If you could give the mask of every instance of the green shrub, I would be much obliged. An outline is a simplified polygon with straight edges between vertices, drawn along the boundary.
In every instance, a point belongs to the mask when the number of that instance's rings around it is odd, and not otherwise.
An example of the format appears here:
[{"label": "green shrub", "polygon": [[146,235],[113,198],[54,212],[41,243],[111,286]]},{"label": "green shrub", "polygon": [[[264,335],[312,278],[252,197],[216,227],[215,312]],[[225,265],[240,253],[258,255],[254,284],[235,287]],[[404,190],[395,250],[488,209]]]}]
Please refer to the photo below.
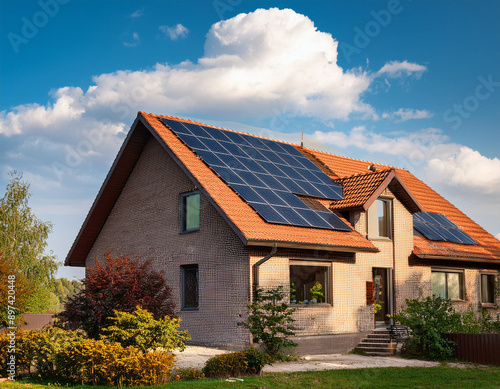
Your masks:
[{"label": "green shrub", "polygon": [[57,370],[61,378],[77,383],[97,385],[146,385],[161,384],[168,380],[174,361],[173,355],[163,351],[156,351],[144,353],[131,346],[125,348],[118,343],[111,343],[100,340],[87,339],[78,343],[73,343],[57,354],[56,361]]},{"label": "green shrub", "polygon": [[238,325],[247,328],[253,336],[253,342],[256,343],[262,342],[265,353],[276,359],[281,353],[283,348],[294,347],[298,345],[288,338],[295,335],[295,328],[292,324],[295,320],[291,317],[295,309],[290,309],[288,304],[283,300],[284,296],[281,286],[273,289],[265,290],[261,288],[256,288],[254,303],[249,305],[251,312],[247,322],[239,322]]},{"label": "green shrub", "polygon": [[202,371],[206,377],[213,378],[225,378],[231,376],[235,376],[235,377],[243,375],[248,371],[248,363],[245,354],[242,352],[234,352],[232,353],[222,354],[211,358],[207,361]]},{"label": "green shrub", "polygon": [[428,297],[423,300],[406,300],[407,307],[399,313],[393,315],[393,319],[410,328],[412,332],[412,336],[405,341],[402,350],[402,355],[413,357],[418,357],[433,360],[443,360],[450,359],[453,355],[453,349],[455,342],[446,339],[441,335],[451,332],[456,329],[461,325],[461,316],[452,309],[451,301],[440,297]]},{"label": "green shrub", "polygon": [[270,356],[252,347],[241,352],[236,352],[218,355],[218,356],[211,358],[207,361],[202,371],[206,377],[213,378],[225,378],[231,376],[236,377],[244,375],[255,375],[260,373],[265,364],[271,362]]},{"label": "green shrub", "polygon": [[192,381],[199,380],[205,378],[205,374],[201,371],[197,369],[179,369],[177,372],[178,378],[179,380],[188,381]]},{"label": "green shrub", "polygon": [[[72,342],[81,341],[86,334],[82,331],[68,331],[51,326],[47,326],[39,330],[16,331],[16,338],[15,350],[17,370],[19,374],[27,373],[28,374],[36,373],[37,376],[44,378],[50,377],[55,375],[55,354]],[[5,374],[7,350],[6,346],[8,341],[5,333],[0,336],[0,373]]]},{"label": "green shrub", "polygon": [[190,334],[186,331],[182,331],[178,330],[181,321],[181,317],[173,318],[166,316],[156,321],[152,314],[146,310],[136,306],[136,310],[132,313],[114,311],[114,315],[108,319],[114,324],[102,329],[101,339],[112,342],[118,342],[124,347],[132,346],[137,348],[144,352],[151,349],[162,348],[166,351],[171,351],[175,349],[180,349],[181,351],[185,349],[185,341],[190,339]]}]

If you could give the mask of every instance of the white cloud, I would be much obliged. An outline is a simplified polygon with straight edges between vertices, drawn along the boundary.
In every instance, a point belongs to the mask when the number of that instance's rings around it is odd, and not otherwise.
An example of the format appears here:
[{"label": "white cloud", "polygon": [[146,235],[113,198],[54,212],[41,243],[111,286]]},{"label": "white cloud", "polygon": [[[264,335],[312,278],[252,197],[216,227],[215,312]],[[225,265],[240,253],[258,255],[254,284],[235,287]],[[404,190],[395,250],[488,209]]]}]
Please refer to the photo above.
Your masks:
[{"label": "white cloud", "polygon": [[406,109],[401,108],[395,112],[389,113],[383,113],[381,118],[394,119],[398,122],[403,122],[408,120],[417,119],[424,119],[432,117],[433,115],[432,113],[426,110],[422,110]]},{"label": "white cloud", "polygon": [[176,26],[172,27],[167,26],[165,25],[159,26],[160,31],[161,31],[168,37],[172,40],[176,40],[179,38],[186,38],[189,33],[189,31],[186,27],[181,24],[177,24]]},{"label": "white cloud", "polygon": [[144,9],[139,9],[135,11],[130,15],[130,17],[135,18],[137,18],[141,17],[144,13]]},{"label": "white cloud", "polygon": [[340,148],[355,147],[370,153],[384,154],[386,161],[390,155],[396,157],[395,162],[396,166],[404,167],[413,171],[417,171],[426,176],[426,180],[450,187],[460,187],[461,191],[469,191],[480,192],[486,195],[500,195],[500,159],[485,157],[478,152],[465,146],[449,142],[449,138],[440,130],[432,128],[409,134],[379,134],[368,130],[363,126],[353,128],[348,134],[340,131],[323,132],[317,131],[311,136],[314,140],[324,144],[329,144]]},{"label": "white cloud", "polygon": [[404,76],[413,75],[419,79],[423,72],[427,70],[427,67],[419,64],[409,62],[405,60],[404,62],[398,61],[392,61],[385,64],[375,75],[379,76],[383,75],[390,78],[398,78]]},{"label": "white cloud", "polygon": [[500,194],[500,158],[488,158],[482,155],[477,151],[465,146],[461,146],[453,155],[436,156],[428,162],[429,175],[438,177],[450,186],[471,187],[487,194],[495,193]]},{"label": "white cloud", "polygon": [[368,74],[358,71],[345,71],[337,65],[337,43],[330,34],[318,31],[310,19],[291,10],[260,9],[248,14],[241,14],[231,19],[214,24],[207,35],[204,56],[195,63],[188,61],[173,65],[157,64],[152,70],[134,71],[119,71],[94,77],[94,84],[84,91],[78,88],[61,88],[54,94],[55,102],[45,106],[25,105],[16,107],[9,112],[0,112],[0,133],[9,135],[25,133],[29,127],[39,126],[39,115],[44,116],[40,122],[54,124],[55,119],[59,117],[58,125],[45,131],[62,131],[62,121],[70,122],[84,117],[110,121],[129,122],[138,109],[161,113],[198,115],[206,117],[223,116],[228,119],[243,119],[247,117],[273,117],[276,111],[287,111],[293,116],[301,115],[323,119],[346,119],[352,114],[373,116],[373,108],[362,101],[361,96],[368,88],[371,80]]},{"label": "white cloud", "polygon": [[496,238],[500,240],[500,234],[499,232],[496,236]]},{"label": "white cloud", "polygon": [[140,44],[140,39],[138,33],[134,32],[132,35],[132,40],[127,42],[122,42],[124,46],[129,47],[135,47]]}]

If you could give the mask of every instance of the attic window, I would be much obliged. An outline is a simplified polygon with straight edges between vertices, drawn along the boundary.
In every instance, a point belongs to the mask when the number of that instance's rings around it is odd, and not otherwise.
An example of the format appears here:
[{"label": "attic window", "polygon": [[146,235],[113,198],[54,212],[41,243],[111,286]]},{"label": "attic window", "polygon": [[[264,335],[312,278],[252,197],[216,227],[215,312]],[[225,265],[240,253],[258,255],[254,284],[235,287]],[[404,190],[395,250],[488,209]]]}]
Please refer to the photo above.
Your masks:
[{"label": "attic window", "polygon": [[190,192],[181,195],[181,211],[182,227],[181,232],[184,233],[189,232],[193,232],[199,230],[200,226],[200,196],[199,192]]},{"label": "attic window", "polygon": [[392,239],[392,200],[384,198],[378,198],[370,207],[368,210],[368,232],[369,238],[387,238]]}]

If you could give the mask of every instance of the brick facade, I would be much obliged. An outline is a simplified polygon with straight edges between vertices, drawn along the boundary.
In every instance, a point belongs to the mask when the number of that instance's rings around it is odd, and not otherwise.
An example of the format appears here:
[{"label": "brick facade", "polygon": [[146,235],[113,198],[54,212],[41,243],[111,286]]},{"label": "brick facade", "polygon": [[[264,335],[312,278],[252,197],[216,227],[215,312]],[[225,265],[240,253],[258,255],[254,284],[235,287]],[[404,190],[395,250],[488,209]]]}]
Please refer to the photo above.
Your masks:
[{"label": "brick facade", "polygon": [[[200,231],[181,234],[180,194],[198,189],[156,140],[150,138],[85,261],[87,267],[93,266],[95,258],[102,257],[106,250],[113,249],[115,255],[126,255],[153,260],[154,266],[164,272],[167,283],[173,288],[173,298],[182,321],[182,328],[189,330],[194,343],[230,347],[242,347],[250,341],[249,333],[235,323],[246,319],[253,283],[252,266],[270,252],[271,248],[245,247],[240,239],[206,197],[201,196]],[[402,309],[405,299],[431,295],[431,261],[412,260],[413,240],[413,216],[398,199],[387,189],[381,196],[392,199],[393,239],[372,239],[372,243],[378,247],[379,253],[348,253],[279,248],[276,254],[260,267],[260,285],[266,287],[282,285],[288,294],[290,286],[289,260],[325,262],[331,265],[331,304],[299,306],[294,315],[298,329],[297,335],[304,340],[316,336],[337,335],[344,340],[350,334],[358,335],[374,328],[373,306],[366,304],[366,281],[373,281],[373,268],[391,268],[394,275],[394,294],[396,310]],[[181,265],[199,265],[199,308],[195,310],[181,310]],[[466,301],[454,303],[458,309],[465,310],[471,305],[476,313],[480,313],[479,296],[479,274],[482,269],[470,265],[464,270]],[[367,212],[351,212],[351,221],[360,235],[367,236]],[[453,267],[461,268],[457,261]],[[353,342],[344,341],[346,347]],[[495,314],[500,311],[490,310]]]}]

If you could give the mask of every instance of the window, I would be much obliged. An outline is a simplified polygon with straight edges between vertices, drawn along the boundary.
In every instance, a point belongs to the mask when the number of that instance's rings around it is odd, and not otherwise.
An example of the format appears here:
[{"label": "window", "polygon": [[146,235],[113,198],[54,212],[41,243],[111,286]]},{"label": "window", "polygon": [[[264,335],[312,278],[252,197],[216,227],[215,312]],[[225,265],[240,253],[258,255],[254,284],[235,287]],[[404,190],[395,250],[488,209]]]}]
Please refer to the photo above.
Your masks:
[{"label": "window", "polygon": [[291,303],[303,304],[326,303],[331,303],[329,283],[331,264],[324,262],[292,261],[291,259],[290,264],[290,299]]},{"label": "window", "polygon": [[481,303],[486,304],[495,304],[495,288],[496,284],[495,279],[495,275],[491,274],[481,274]]},{"label": "window", "polygon": [[432,290],[432,294],[437,297],[437,296],[453,300],[464,300],[464,294],[463,271],[457,270],[433,270],[431,276]]},{"label": "window", "polygon": [[200,194],[197,192],[192,192],[181,195],[181,204],[182,232],[191,232],[199,230],[200,226]]},{"label": "window", "polygon": [[391,218],[392,212],[392,200],[388,199],[378,198],[370,207],[368,211],[368,234],[370,238],[392,238],[392,222]]},{"label": "window", "polygon": [[198,308],[198,265],[182,265],[181,268],[181,282],[182,286],[181,293],[181,305],[182,309],[194,309]]},{"label": "window", "polygon": [[381,237],[390,237],[390,231],[391,227],[390,218],[390,201],[383,199],[377,199],[377,206],[378,228],[378,235]]}]

